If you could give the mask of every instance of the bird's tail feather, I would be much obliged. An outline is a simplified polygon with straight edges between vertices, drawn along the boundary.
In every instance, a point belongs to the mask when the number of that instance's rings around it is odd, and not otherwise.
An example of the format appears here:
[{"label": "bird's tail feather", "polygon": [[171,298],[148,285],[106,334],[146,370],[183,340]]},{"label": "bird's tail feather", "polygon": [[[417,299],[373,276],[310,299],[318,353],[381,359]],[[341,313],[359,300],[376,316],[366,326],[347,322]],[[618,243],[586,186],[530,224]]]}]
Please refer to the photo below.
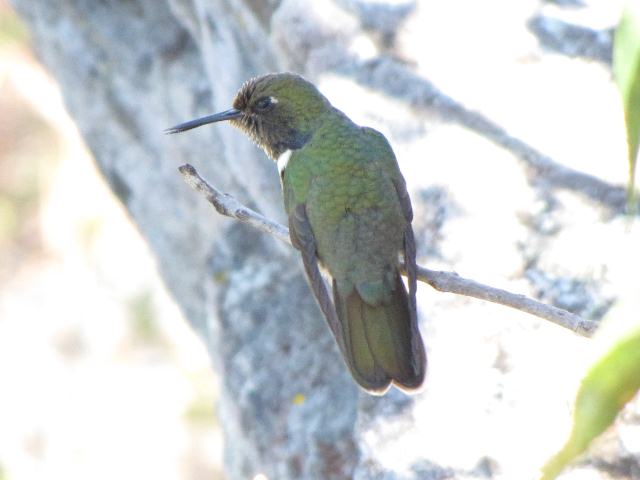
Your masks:
[{"label": "bird's tail feather", "polygon": [[408,295],[399,273],[397,273],[394,288],[387,302],[374,305],[366,303],[354,287],[348,295],[342,295],[334,279],[333,287],[336,310],[342,329],[345,359],[355,379],[363,388],[372,393],[384,394],[392,383],[405,391],[416,390],[422,385],[426,371],[426,357],[422,340],[418,329],[415,312],[411,311]]}]

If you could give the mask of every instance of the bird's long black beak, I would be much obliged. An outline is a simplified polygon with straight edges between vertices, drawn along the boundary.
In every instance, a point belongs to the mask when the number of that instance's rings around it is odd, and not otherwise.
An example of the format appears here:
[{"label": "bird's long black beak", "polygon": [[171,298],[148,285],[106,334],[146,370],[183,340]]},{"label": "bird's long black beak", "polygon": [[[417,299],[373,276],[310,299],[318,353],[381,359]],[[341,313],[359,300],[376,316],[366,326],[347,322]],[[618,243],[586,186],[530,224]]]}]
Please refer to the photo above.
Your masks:
[{"label": "bird's long black beak", "polygon": [[241,117],[243,115],[242,111],[233,108],[228,110],[185,122],[164,130],[164,134],[173,134],[183,132],[206,124],[229,120]]}]

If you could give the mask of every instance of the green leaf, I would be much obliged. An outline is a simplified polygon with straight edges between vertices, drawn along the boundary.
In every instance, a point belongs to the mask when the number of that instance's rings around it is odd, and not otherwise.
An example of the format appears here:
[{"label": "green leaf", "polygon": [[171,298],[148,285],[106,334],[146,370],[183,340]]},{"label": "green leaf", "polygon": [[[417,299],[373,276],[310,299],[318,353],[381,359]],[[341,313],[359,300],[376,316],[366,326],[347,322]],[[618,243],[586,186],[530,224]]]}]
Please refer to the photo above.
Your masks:
[{"label": "green leaf", "polygon": [[623,103],[627,134],[629,161],[629,186],[628,191],[630,208],[635,208],[635,174],[640,136],[640,0],[629,0],[615,34],[613,57],[613,71],[615,80],[621,92]]},{"label": "green leaf", "polygon": [[584,379],[578,392],[575,405],[573,429],[565,446],[544,466],[542,480],[554,480],[565,467],[579,455],[584,452],[592,441],[612,424],[617,415],[627,402],[633,398],[640,388],[640,327],[636,327],[632,332],[619,339],[592,367]]}]

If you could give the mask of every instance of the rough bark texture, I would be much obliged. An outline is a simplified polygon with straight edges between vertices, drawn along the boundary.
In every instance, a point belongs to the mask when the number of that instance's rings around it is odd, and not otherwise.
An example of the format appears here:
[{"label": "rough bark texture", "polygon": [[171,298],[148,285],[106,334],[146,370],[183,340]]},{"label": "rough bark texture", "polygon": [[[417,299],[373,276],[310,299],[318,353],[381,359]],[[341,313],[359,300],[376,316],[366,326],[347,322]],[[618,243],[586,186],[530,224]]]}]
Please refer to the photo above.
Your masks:
[{"label": "rough bark texture", "polygon": [[[380,399],[360,394],[347,372],[303,278],[299,259],[273,239],[218,215],[183,183],[176,167],[192,162],[212,184],[274,219],[283,221],[277,171],[259,151],[231,127],[204,128],[178,136],[163,136],[163,129],[184,120],[227,108],[238,86],[250,76],[269,71],[294,70],[314,80],[348,81],[367,104],[376,90],[387,95],[375,124],[403,146],[398,156],[421,158],[412,147],[425,133],[425,119],[433,116],[468,133],[462,142],[477,145],[472,154],[485,163],[486,183],[510,174],[525,197],[489,207],[495,216],[520,214],[518,205],[530,216],[491,243],[492,249],[467,250],[467,258],[492,257],[490,267],[470,263],[464,273],[490,272],[489,278],[523,277],[536,295],[596,318],[606,310],[612,299],[593,287],[592,271],[568,274],[550,252],[554,229],[570,224],[576,213],[565,205],[597,212],[596,217],[613,218],[623,205],[624,189],[571,169],[576,165],[560,165],[484,116],[441,93],[425,76],[411,69],[411,48],[406,55],[396,34],[400,25],[425,19],[425,12],[412,2],[317,1],[179,0],[92,1],[88,0],[14,0],[14,4],[31,29],[35,49],[63,89],[67,105],[104,175],[151,246],[164,279],[188,319],[208,347],[222,383],[219,415],[226,435],[226,470],[229,479],[246,479],[263,472],[269,479],[394,479],[495,478],[509,458],[501,448],[485,445],[486,431],[510,444],[510,432],[497,433],[498,426],[514,425],[509,395],[515,395],[502,377],[512,370],[507,354],[494,340],[505,327],[494,322],[503,314],[491,309],[492,323],[472,322],[481,309],[469,310],[442,297],[418,302],[438,320],[424,329],[434,355],[432,389],[448,393],[444,401],[435,393],[411,399],[395,391]],[[461,250],[439,243],[440,238],[461,239],[493,228],[460,223],[476,216],[466,195],[454,198],[450,190],[417,175],[411,177],[419,242],[426,256],[461,269]],[[448,334],[454,321],[465,338],[483,332],[476,342],[490,344],[496,353],[485,367],[496,374],[484,384],[474,382],[476,361]],[[464,365],[448,379],[437,373],[453,357]],[[543,341],[536,326],[510,343]],[[503,412],[483,426],[469,423],[489,411]],[[473,178],[477,162],[455,166],[454,179],[463,171]],[[608,58],[602,34],[596,49],[574,48]],[[354,52],[363,44],[375,52],[372,56]],[[461,460],[446,455],[447,449],[464,452]],[[452,379],[470,386],[449,391]],[[470,102],[480,112],[487,106]]]},{"label": "rough bark texture", "polygon": [[[162,275],[188,319],[206,343],[223,381],[220,414],[229,444],[225,460],[229,478],[250,478],[262,471],[270,478],[348,478],[356,465],[354,433],[357,391],[341,364],[333,342],[315,306],[293,251],[285,254],[280,245],[248,228],[218,216],[182,182],[176,168],[186,160],[196,164],[225,191],[231,191],[273,218],[283,219],[277,171],[247,139],[229,128],[203,130],[187,137],[166,137],[162,129],[179,120],[226,108],[240,83],[257,73],[283,69],[269,43],[268,21],[272,8],[254,13],[250,2],[213,2],[163,1],[99,2],[74,0],[59,2],[35,1],[16,2],[15,6],[29,24],[38,53],[63,88],[67,104],[109,184],[126,207],[155,252]],[[300,407],[292,402],[299,392],[307,398]]]}]

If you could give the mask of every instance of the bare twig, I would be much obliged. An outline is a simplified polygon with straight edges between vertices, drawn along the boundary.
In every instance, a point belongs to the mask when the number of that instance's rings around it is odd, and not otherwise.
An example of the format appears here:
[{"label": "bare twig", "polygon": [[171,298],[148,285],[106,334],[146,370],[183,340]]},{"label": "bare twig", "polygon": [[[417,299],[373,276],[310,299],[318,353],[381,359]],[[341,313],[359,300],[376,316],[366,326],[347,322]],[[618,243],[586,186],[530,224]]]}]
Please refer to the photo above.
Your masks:
[{"label": "bare twig", "polygon": [[201,192],[220,214],[245,222],[263,232],[273,235],[282,241],[290,245],[290,241],[288,228],[267,218],[242,204],[231,196],[216,189],[204,180],[193,166],[188,163],[179,167],[179,171],[183,176],[186,182],[195,190]]},{"label": "bare twig", "polygon": [[571,330],[580,335],[589,336],[594,332],[597,326],[596,322],[583,318],[566,310],[542,303],[521,294],[516,294],[479,283],[473,280],[464,278],[453,272],[435,271],[418,266],[417,273],[417,279],[427,283],[437,290],[444,292],[453,293],[472,297],[514,308],[550,321]]},{"label": "bare twig", "polygon": [[[568,329],[582,336],[590,336],[596,328],[596,323],[559,308],[544,304],[528,297],[485,285],[462,277],[453,272],[435,271],[418,266],[417,271],[417,278],[439,291],[468,296],[511,307],[550,321]],[[194,189],[202,193],[220,214],[239,220],[252,226],[263,232],[273,235],[281,241],[291,245],[288,229],[284,226],[267,218],[242,204],[233,197],[218,190],[204,180],[192,165],[186,163],[178,169],[188,184]]]},{"label": "bare twig", "polygon": [[[416,73],[406,65],[391,58],[376,59],[360,63],[354,63],[339,72],[349,76],[359,83],[373,89],[381,91],[387,95],[409,103],[417,112],[440,115],[443,120],[459,124],[487,139],[510,152],[525,165],[530,182],[536,185],[541,185],[540,180],[556,188],[572,191],[605,207],[614,213],[625,212],[627,207],[627,195],[625,187],[611,184],[589,174],[564,166],[530,145],[525,141],[509,133],[506,129],[483,114],[469,109],[459,102],[442,91],[434,84]],[[640,211],[640,202],[634,210]]]}]

